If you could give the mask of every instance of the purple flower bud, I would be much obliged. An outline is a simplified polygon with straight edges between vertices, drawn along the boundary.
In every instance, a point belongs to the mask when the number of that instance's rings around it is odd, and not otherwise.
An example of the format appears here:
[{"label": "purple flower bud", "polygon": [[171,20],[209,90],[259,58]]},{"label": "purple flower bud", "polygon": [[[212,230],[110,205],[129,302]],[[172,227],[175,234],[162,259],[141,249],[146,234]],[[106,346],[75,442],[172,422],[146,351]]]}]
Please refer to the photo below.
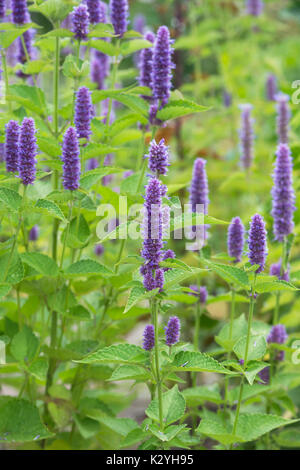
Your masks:
[{"label": "purple flower bud", "polygon": [[[176,256],[173,250],[169,249],[168,249],[163,253],[162,260],[165,261],[171,259],[175,259],[176,257]],[[163,268],[163,271],[166,272],[170,270],[172,268]]]},{"label": "purple flower bud", "polygon": [[228,253],[229,256],[234,258],[234,262],[240,262],[242,257],[244,245],[244,227],[239,216],[232,219],[230,226],[229,224],[227,239]]},{"label": "purple flower bud", "polygon": [[277,78],[273,74],[269,74],[267,78],[266,85],[266,92],[267,100],[270,101],[275,101],[277,92]]},{"label": "purple flower bud", "polygon": [[282,93],[277,94],[275,98],[277,103],[277,125],[278,143],[288,144],[289,138],[289,122],[291,114],[288,102],[289,100],[289,96]]},{"label": "purple flower bud", "polygon": [[102,3],[104,3],[99,0],[86,0],[87,8],[88,8],[89,18],[91,24],[96,24],[102,22],[102,13],[101,8],[104,9],[101,6]]},{"label": "purple flower bud", "polygon": [[90,158],[87,162],[86,169],[87,171],[96,169],[99,165],[98,160],[95,158]]},{"label": "purple flower bud", "polygon": [[138,32],[143,35],[146,24],[146,20],[144,15],[143,14],[139,14],[135,16],[133,22],[133,27],[134,31]]},{"label": "purple flower bud", "polygon": [[110,0],[110,10],[111,22],[114,28],[115,34],[122,37],[127,30],[128,20],[128,0]]},{"label": "purple flower bud", "polygon": [[207,288],[204,286],[197,287],[199,286],[192,284],[194,285],[190,285],[190,289],[194,291],[195,292],[189,294],[198,297],[199,297],[199,301],[201,304],[205,304],[207,300],[208,295]]},{"label": "purple flower bud", "polygon": [[284,272],[280,271],[282,270],[282,264],[281,260],[277,263],[275,263],[270,266],[270,275],[272,276],[276,276],[279,280],[283,280],[289,282],[289,268]]},{"label": "purple flower bud", "polygon": [[280,144],[277,150],[276,156],[277,155],[273,177],[274,184],[272,190],[272,212],[271,212],[274,222],[273,230],[274,230],[275,239],[279,241],[283,241],[284,237],[292,233],[294,227],[293,214],[296,209],[295,206],[295,195],[293,187],[292,163],[292,159],[290,155],[290,151],[288,146],[284,144]]},{"label": "purple flower bud", "polygon": [[37,241],[37,240],[39,236],[39,229],[38,225],[34,225],[31,229],[29,233],[29,240],[32,241]]},{"label": "purple flower bud", "polygon": [[73,191],[79,189],[80,171],[80,159],[79,157],[80,153],[79,144],[75,128],[71,127],[65,132],[63,143],[63,151],[62,155],[63,165],[63,185],[64,189]]},{"label": "purple flower bud", "polygon": [[149,169],[153,172],[159,175],[166,175],[168,170],[169,162],[169,148],[165,144],[165,140],[162,138],[158,144],[153,139],[150,145],[149,155],[145,156],[149,158]]},{"label": "purple flower bud", "polygon": [[77,132],[78,138],[84,138],[89,139],[91,132],[92,107],[91,97],[91,93],[89,89],[85,87],[80,87],[76,94],[75,115],[74,120]]},{"label": "purple flower bud", "polygon": [[77,7],[74,7],[72,14],[72,30],[76,39],[80,41],[85,39],[86,41],[89,30],[89,15],[87,6],[85,4],[81,4]]},{"label": "purple flower bud", "polygon": [[244,361],[245,363],[244,359],[240,359],[239,362],[240,365],[244,365]]},{"label": "purple flower bud", "polygon": [[26,186],[34,183],[36,174],[36,167],[37,159],[36,161],[37,151],[35,121],[31,118],[24,118],[21,128],[20,132],[19,141],[19,172],[22,183]]},{"label": "purple flower bud", "polygon": [[197,158],[194,163],[193,172],[190,190],[190,203],[192,208],[192,212],[195,213],[197,212],[197,205],[204,205],[204,214],[207,214],[208,210],[209,200],[208,195],[209,193],[207,176],[205,167],[207,162],[201,158]]},{"label": "purple flower bud", "polygon": [[248,14],[257,17],[261,15],[264,7],[263,1],[261,0],[246,0],[246,9]]},{"label": "purple flower bud", "polygon": [[143,337],[143,349],[146,349],[144,350],[149,351],[153,349],[155,344],[155,333],[154,326],[152,325],[147,325],[144,330]]},{"label": "purple flower bud", "polygon": [[253,160],[253,139],[254,141],[253,124],[254,121],[251,116],[252,105],[248,104],[240,106],[241,112],[241,120],[240,139],[241,155],[241,159],[240,157],[242,168],[246,169],[250,168]]},{"label": "purple flower bud", "polygon": [[27,0],[12,0],[11,4],[12,10],[12,19],[13,23],[18,24],[24,24],[29,22],[30,18],[27,6]]},{"label": "purple flower bud", "polygon": [[0,3],[0,18],[4,18],[6,14],[6,0],[1,0]]},{"label": "purple flower bud", "polygon": [[102,256],[104,252],[104,248],[102,244],[96,244],[94,250],[95,255],[100,257],[101,256]]},{"label": "purple flower bud", "polygon": [[265,367],[265,368],[261,370],[258,374],[258,375],[260,378],[266,385],[269,384],[270,380],[270,367]]},{"label": "purple flower bud", "polygon": [[[141,50],[139,57],[139,71],[140,69],[139,82],[140,86],[148,87],[152,90],[152,85],[153,53],[153,48],[147,48]],[[145,39],[152,43],[155,41],[155,36],[152,32],[148,32],[145,36]],[[144,98],[149,100],[152,97],[147,96],[143,96]]]},{"label": "purple flower bud", "polygon": [[180,335],[180,321],[178,317],[174,316],[169,319],[167,326],[165,330],[166,340],[166,345],[171,346],[175,344],[179,341]]},{"label": "purple flower bud", "polygon": [[153,90],[153,95],[154,99],[160,102],[161,107],[165,106],[169,100],[171,88],[172,70],[174,66],[172,62],[172,54],[173,50],[171,46],[170,34],[168,28],[165,26],[161,26],[158,30],[155,42],[153,54],[153,74],[152,78]]},{"label": "purple flower bud", "polygon": [[18,172],[19,168],[19,158],[18,141],[19,137],[20,129],[18,122],[11,120],[5,127],[6,136],[5,139],[5,154],[6,168],[7,172]]},{"label": "purple flower bud", "polygon": [[131,170],[126,170],[123,174],[123,178],[125,179],[133,175],[135,173]]},{"label": "purple flower bud", "polygon": [[256,214],[251,218],[250,228],[247,241],[249,249],[248,255],[251,265],[259,265],[259,267],[256,271],[256,273],[260,273],[264,270],[267,253],[267,247],[265,223],[263,218],[260,214]]},{"label": "purple flower bud", "polygon": [[223,102],[225,107],[228,108],[232,105],[232,95],[226,90],[224,90],[223,95]]}]

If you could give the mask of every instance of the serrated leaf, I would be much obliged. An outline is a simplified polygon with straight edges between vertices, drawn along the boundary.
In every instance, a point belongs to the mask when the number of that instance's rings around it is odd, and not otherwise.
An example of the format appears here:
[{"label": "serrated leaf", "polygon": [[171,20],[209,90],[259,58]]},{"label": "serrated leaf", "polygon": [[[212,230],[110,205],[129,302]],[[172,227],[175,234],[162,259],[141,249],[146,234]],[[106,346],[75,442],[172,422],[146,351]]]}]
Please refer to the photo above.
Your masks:
[{"label": "serrated leaf", "polygon": [[120,344],[118,345],[114,345],[98,350],[79,361],[78,362],[89,364],[96,363],[108,363],[129,364],[127,363],[136,364],[143,363],[147,361],[148,357],[146,351],[139,347],[131,344]]},{"label": "serrated leaf", "polygon": [[232,266],[221,264],[212,263],[204,259],[203,263],[208,265],[209,268],[221,277],[230,284],[234,284],[242,287],[245,289],[249,289],[249,282],[247,273],[241,269],[234,266]]},{"label": "serrated leaf", "polygon": [[242,315],[233,322],[232,327],[231,340],[230,337],[230,324],[226,323],[221,330],[219,334],[215,337],[215,341],[221,346],[228,351],[232,350],[234,345],[239,338],[243,335],[247,335],[248,324],[246,320],[244,315]]},{"label": "serrated leaf", "polygon": [[[183,416],[185,409],[185,400],[183,396],[179,391],[177,384],[173,388],[162,394],[163,421],[166,426],[174,422],[179,420]],[[157,398],[152,401],[148,407],[145,412],[147,416],[157,422],[159,422],[159,407],[158,400]]]},{"label": "serrated leaf", "polygon": [[165,121],[185,116],[191,114],[206,111],[208,108],[204,106],[200,105],[188,100],[172,100],[157,113],[157,118],[160,120]]},{"label": "serrated leaf", "polygon": [[40,417],[38,409],[28,401],[21,399],[9,397],[0,397],[0,442],[19,442],[34,441],[48,438],[53,436],[42,423]]},{"label": "serrated leaf", "polygon": [[150,425],[149,427],[149,431],[161,441],[164,442],[168,442],[175,438],[182,431],[186,428],[185,424],[181,425],[171,425],[166,428],[162,431],[161,431],[154,425]]},{"label": "serrated leaf", "polygon": [[34,252],[21,253],[21,258],[22,262],[30,266],[34,269],[40,274],[53,277],[57,276],[59,271],[57,265],[53,259],[41,253]]},{"label": "serrated leaf", "polygon": [[85,276],[91,276],[96,275],[107,276],[113,273],[105,266],[94,260],[90,259],[85,259],[74,263],[67,268],[66,267],[65,274],[68,276],[76,277]]},{"label": "serrated leaf", "polygon": [[207,372],[211,372],[227,374],[232,374],[232,372],[227,369],[214,359],[206,354],[199,352],[180,351],[180,352],[176,354],[174,359],[172,363],[172,369],[176,371],[182,371]]},{"label": "serrated leaf", "polygon": [[211,402],[219,404],[223,402],[220,392],[219,387],[217,384],[206,386],[201,386],[189,388],[186,389],[182,392],[185,398],[188,407],[195,407],[201,405],[205,402]]},{"label": "serrated leaf", "polygon": [[151,42],[144,39],[133,39],[135,40],[126,41],[122,42],[120,49],[121,55],[126,56],[143,49],[145,49],[153,47],[153,45]]},{"label": "serrated leaf", "polygon": [[117,55],[118,53],[118,51],[116,47],[110,42],[99,39],[95,40],[90,41],[90,47],[91,47],[103,53],[112,57]]},{"label": "serrated leaf", "polygon": [[146,299],[151,297],[157,293],[159,289],[157,289],[150,291],[146,290],[142,285],[139,286],[136,286],[130,291],[129,295],[124,312],[124,314],[126,313],[139,302]]},{"label": "serrated leaf", "polygon": [[[10,260],[10,253],[3,255],[0,259],[0,281],[11,284],[18,284],[24,277],[24,268],[20,256],[15,252]],[[8,271],[6,270],[8,266]]]},{"label": "serrated leaf", "polygon": [[[254,360],[262,358],[266,354],[267,345],[265,337],[261,335],[251,335],[250,338],[249,343],[248,356],[247,360]],[[246,350],[247,334],[238,339],[233,348],[233,350],[239,359],[244,359]]]},{"label": "serrated leaf", "polygon": [[32,331],[28,326],[24,326],[22,330],[17,333],[13,338],[10,347],[10,351],[14,358],[18,361],[29,361],[33,359],[37,350],[39,342],[37,338]]},{"label": "serrated leaf", "polygon": [[266,293],[280,291],[294,291],[299,290],[299,289],[289,282],[283,280],[279,280],[269,281],[263,282],[263,280],[260,281],[255,284],[255,289],[257,293]]},{"label": "serrated leaf", "polygon": [[64,221],[65,219],[64,215],[59,206],[55,203],[54,202],[47,199],[38,199],[34,207],[49,215],[53,216],[58,219]]},{"label": "serrated leaf", "polygon": [[19,210],[21,205],[22,199],[22,198],[17,192],[13,190],[8,188],[0,187],[0,201],[4,203],[8,208],[15,212]]},{"label": "serrated leaf", "polygon": [[136,365],[121,365],[121,366],[114,370],[109,380],[110,381],[133,380],[138,381],[136,382],[142,381],[144,382],[152,378],[151,377],[150,373],[144,368]]}]

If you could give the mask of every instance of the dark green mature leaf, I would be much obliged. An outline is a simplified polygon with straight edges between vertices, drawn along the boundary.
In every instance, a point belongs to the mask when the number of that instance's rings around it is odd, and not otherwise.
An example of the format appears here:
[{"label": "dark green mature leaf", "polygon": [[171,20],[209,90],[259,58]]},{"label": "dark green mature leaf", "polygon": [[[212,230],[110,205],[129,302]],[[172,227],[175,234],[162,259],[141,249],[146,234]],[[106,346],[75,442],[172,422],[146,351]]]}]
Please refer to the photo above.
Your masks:
[{"label": "dark green mature leaf", "polygon": [[105,266],[94,260],[90,259],[85,259],[74,263],[67,268],[66,267],[65,274],[70,277],[91,276],[98,275],[103,276],[107,276],[113,273]]},{"label": "dark green mature leaf", "polygon": [[239,338],[243,335],[247,334],[248,325],[244,315],[242,315],[235,320],[232,325],[231,338],[230,337],[230,324],[225,324],[218,335],[215,337],[215,341],[221,346],[228,351],[232,350],[234,345]]},{"label": "dark green mature leaf", "polygon": [[30,252],[21,254],[21,259],[23,263],[28,265],[35,269],[38,273],[46,276],[50,276],[54,277],[58,275],[59,270],[57,265],[53,259],[41,253],[35,252]]},{"label": "dark green mature leaf", "polygon": [[18,361],[31,361],[34,357],[36,353],[38,346],[39,342],[37,338],[29,327],[25,325],[22,330],[17,333],[13,338],[10,347],[10,351],[14,358]]},{"label": "dark green mature leaf", "polygon": [[26,400],[9,397],[0,397],[0,442],[21,442],[34,441],[49,438],[53,436],[42,423],[38,410],[35,406]]},{"label": "dark green mature leaf", "polygon": [[129,364],[135,364],[144,363],[148,360],[148,356],[145,350],[137,346],[130,344],[121,344],[117,345],[114,345],[98,350],[79,361],[78,362],[89,364],[98,363],[106,363]]},{"label": "dark green mature leaf", "polygon": [[22,197],[15,191],[11,189],[3,187],[0,187],[0,201],[5,204],[8,208],[15,212],[17,212],[20,208],[22,201]]},{"label": "dark green mature leaf", "polygon": [[162,108],[164,109],[159,110],[157,114],[157,118],[163,121],[174,119],[187,115],[200,112],[206,111],[208,108],[204,106],[195,103],[191,101],[182,99],[183,100],[174,100],[170,101],[167,105]]},{"label": "dark green mature leaf", "polygon": [[58,205],[52,201],[51,201],[47,199],[38,199],[34,207],[43,213],[45,213],[59,219],[60,220],[65,221],[65,218],[63,213]]},{"label": "dark green mature leaf", "polygon": [[[267,345],[265,337],[262,335],[251,335],[250,338],[249,343],[248,356],[248,360],[254,360],[262,358],[266,354]],[[247,339],[247,334],[238,339],[233,348],[233,350],[240,360],[245,358],[246,345]]]},{"label": "dark green mature leaf", "polygon": [[[179,420],[183,415],[186,407],[184,396],[179,392],[177,384],[174,387],[166,392],[162,394],[163,421],[166,426],[173,423]],[[147,416],[157,422],[159,422],[159,407],[158,400],[156,397],[150,404],[146,410]]]},{"label": "dark green mature leaf", "polygon": [[176,354],[174,359],[172,363],[172,368],[176,371],[180,371],[211,372],[227,374],[232,374],[232,372],[227,369],[214,359],[206,354],[199,352],[180,351],[180,352]]}]

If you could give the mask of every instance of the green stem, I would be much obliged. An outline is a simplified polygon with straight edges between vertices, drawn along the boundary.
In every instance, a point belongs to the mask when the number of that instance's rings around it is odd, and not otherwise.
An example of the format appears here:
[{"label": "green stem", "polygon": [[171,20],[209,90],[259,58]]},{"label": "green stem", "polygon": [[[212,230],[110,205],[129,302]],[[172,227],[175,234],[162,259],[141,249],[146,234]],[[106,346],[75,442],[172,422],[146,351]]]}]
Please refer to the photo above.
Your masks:
[{"label": "green stem", "polygon": [[71,192],[71,199],[69,209],[68,219],[65,236],[64,238],[63,247],[60,264],[60,269],[61,269],[63,265],[65,252],[67,239],[68,239],[70,229],[70,225],[72,217],[73,204],[74,198],[73,200],[73,195]]},{"label": "green stem", "polygon": [[152,299],[151,303],[152,317],[154,322],[155,336],[155,364],[156,370],[157,390],[157,394],[159,410],[159,419],[160,429],[162,432],[164,427],[163,418],[163,414],[162,391],[162,386],[160,372],[159,355],[158,332],[158,308],[156,299]]},{"label": "green stem", "polygon": [[9,85],[8,72],[6,58],[5,54],[3,49],[2,48],[1,53],[2,61],[4,74],[5,84],[5,95],[6,103],[8,103],[8,108],[10,113],[12,111],[11,102],[11,101],[7,99],[7,98],[9,94]]},{"label": "green stem", "polygon": [[[232,339],[233,328],[233,324],[235,316],[235,291],[233,287],[231,293],[232,293],[231,308],[230,317],[229,336],[229,341],[233,340]],[[229,381],[229,377],[225,377],[225,384],[224,403],[224,411],[225,413],[226,409],[228,401]],[[227,358],[229,360],[231,356],[231,354],[229,351]]]}]

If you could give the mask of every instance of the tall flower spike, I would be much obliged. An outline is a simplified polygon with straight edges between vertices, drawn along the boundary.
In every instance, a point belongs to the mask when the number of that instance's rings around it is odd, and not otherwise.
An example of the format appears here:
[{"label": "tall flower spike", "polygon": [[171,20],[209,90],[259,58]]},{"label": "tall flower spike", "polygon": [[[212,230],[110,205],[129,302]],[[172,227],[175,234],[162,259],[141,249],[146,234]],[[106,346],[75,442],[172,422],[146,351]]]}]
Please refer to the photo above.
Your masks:
[{"label": "tall flower spike", "polygon": [[271,276],[275,276],[280,280],[284,280],[288,282],[289,282],[290,278],[289,273],[289,266],[287,270],[288,271],[282,272],[282,264],[281,260],[277,263],[275,263],[270,266],[270,274]]},{"label": "tall flower spike", "polygon": [[89,89],[85,87],[82,87],[78,89],[76,96],[75,113],[74,120],[77,132],[78,138],[84,138],[89,139],[91,132],[92,105],[91,98],[91,93]]},{"label": "tall flower spike", "polygon": [[144,330],[143,337],[143,349],[147,351],[149,351],[153,349],[155,344],[155,333],[154,326],[152,325],[147,325]]},{"label": "tall flower spike", "polygon": [[129,11],[128,10],[128,0],[110,0],[110,12],[111,22],[114,28],[115,34],[122,37],[127,30],[128,20]]},{"label": "tall flower spike", "polygon": [[288,102],[289,100],[289,96],[282,93],[276,95],[277,109],[277,125],[278,143],[288,144],[289,138],[289,122],[291,114]]},{"label": "tall flower spike", "polygon": [[261,215],[256,214],[251,218],[250,228],[247,241],[249,249],[248,253],[249,261],[252,265],[259,265],[259,267],[256,271],[256,273],[260,273],[264,270],[267,253],[267,247],[265,223]]},{"label": "tall flower spike", "polygon": [[246,10],[249,15],[256,16],[256,17],[261,15],[263,11],[264,5],[262,0],[246,0]]},{"label": "tall flower spike", "polygon": [[253,142],[254,138],[253,125],[253,120],[251,116],[252,105],[250,104],[240,105],[241,113],[241,123],[240,136],[241,158],[241,164],[244,169],[250,168],[253,160]]},{"label": "tall flower spike", "polygon": [[21,128],[20,132],[19,141],[19,174],[23,184],[26,186],[34,183],[36,174],[36,165],[37,161],[36,158],[37,154],[36,133],[35,124],[33,118],[24,118]]},{"label": "tall flower spike", "polygon": [[80,153],[79,144],[75,128],[71,127],[65,132],[63,143],[63,151],[62,155],[63,165],[63,185],[64,189],[73,191],[79,189],[80,169],[80,159],[79,157]]},{"label": "tall flower spike", "polygon": [[80,41],[85,39],[86,41],[89,30],[89,15],[87,5],[81,3],[78,7],[74,7],[72,14],[72,30],[76,39]]},{"label": "tall flower spike", "polygon": [[[193,213],[201,212],[199,211],[198,205],[203,205],[203,209],[204,215],[208,213],[209,198],[208,197],[209,192],[207,176],[205,167],[206,163],[206,160],[199,158],[195,160],[193,171],[192,180],[191,182],[189,202]],[[192,231],[197,233],[197,227],[193,227]],[[206,231],[204,226],[204,238],[206,238]]]},{"label": "tall flower spike", "polygon": [[228,255],[234,258],[234,262],[240,262],[242,257],[244,245],[244,227],[239,216],[232,219],[230,226],[229,224],[227,237]]},{"label": "tall flower spike", "polygon": [[166,175],[168,170],[169,162],[169,147],[165,145],[165,140],[162,138],[158,144],[154,139],[151,143],[148,157],[149,163],[149,169],[153,172],[159,175]]},{"label": "tall flower spike", "polygon": [[5,141],[5,152],[6,170],[9,172],[18,172],[19,168],[19,153],[18,144],[20,129],[18,122],[11,120],[5,127],[5,134],[6,132]]},{"label": "tall flower spike", "polygon": [[166,338],[166,345],[171,346],[175,344],[179,341],[180,335],[180,321],[178,317],[174,316],[169,319],[165,332]]},{"label": "tall flower spike", "polygon": [[101,22],[101,3],[103,3],[99,0],[86,0],[86,2],[88,10],[90,22],[92,24],[96,24]]},{"label": "tall flower spike", "polygon": [[[152,83],[153,53],[153,48],[148,48],[146,49],[142,49],[139,56],[139,71],[140,69],[139,82],[140,86],[152,88]],[[152,43],[155,41],[155,36],[152,32],[148,32],[145,36],[145,39]],[[146,99],[151,99],[151,97],[147,96],[142,96]]]},{"label": "tall flower spike", "polygon": [[267,78],[266,85],[266,94],[268,101],[275,101],[277,92],[277,79],[275,75],[271,74],[269,74]]},{"label": "tall flower spike", "polygon": [[153,73],[152,77],[153,95],[154,99],[160,102],[161,107],[165,106],[169,100],[171,88],[172,73],[172,69],[174,66],[172,62],[172,54],[173,50],[171,46],[170,34],[168,28],[165,26],[161,26],[158,30],[156,37],[153,54]]},{"label": "tall flower spike", "polygon": [[6,14],[6,0],[1,0],[0,3],[0,18],[4,18]]},{"label": "tall flower spike", "polygon": [[30,18],[27,6],[27,0],[12,0],[11,4],[12,10],[12,19],[13,23],[18,24],[23,24],[28,23]]},{"label": "tall flower spike", "polygon": [[272,215],[274,223],[273,228],[275,239],[279,241],[283,241],[284,237],[292,233],[294,227],[293,214],[296,209],[295,206],[295,195],[293,187],[292,163],[292,159],[290,155],[290,151],[288,146],[284,144],[279,144],[277,151],[277,155],[273,177],[273,181],[274,183],[272,191]]}]

